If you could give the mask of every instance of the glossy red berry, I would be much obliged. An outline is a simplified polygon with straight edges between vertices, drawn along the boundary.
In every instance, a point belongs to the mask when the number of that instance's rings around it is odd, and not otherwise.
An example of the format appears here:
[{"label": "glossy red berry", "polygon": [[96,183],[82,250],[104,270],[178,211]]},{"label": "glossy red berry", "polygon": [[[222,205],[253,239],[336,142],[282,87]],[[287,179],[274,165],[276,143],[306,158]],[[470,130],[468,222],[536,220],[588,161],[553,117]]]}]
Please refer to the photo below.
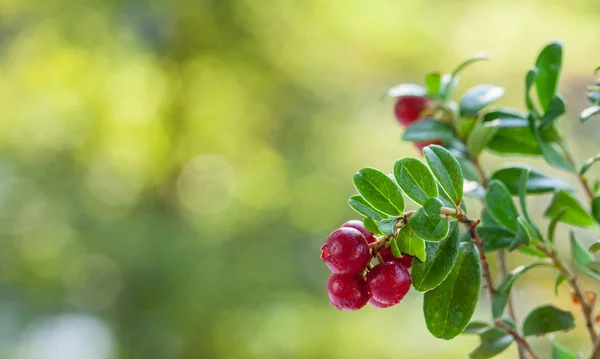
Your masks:
[{"label": "glossy red berry", "polygon": [[369,244],[372,243],[376,242],[376,239],[373,234],[366,229],[362,221],[356,220],[351,220],[346,222],[340,227],[345,227],[352,228],[356,229],[361,232],[366,239]]},{"label": "glossy red berry", "polygon": [[371,296],[376,302],[392,306],[400,302],[409,290],[412,282],[410,275],[406,269],[397,262],[391,261],[378,264],[371,270],[367,276],[367,288]]},{"label": "glossy red berry", "polygon": [[365,281],[359,274],[352,275],[338,274],[334,273],[329,278],[327,285],[328,294],[331,302],[337,309],[341,310],[354,311],[364,307],[369,300],[369,296]]},{"label": "glossy red berry", "polygon": [[366,267],[371,257],[367,241],[360,231],[353,228],[344,227],[334,230],[328,237],[322,249],[321,257],[332,272],[342,274],[357,274],[363,271]]},{"label": "glossy red berry", "polygon": [[368,302],[370,305],[376,308],[387,308],[392,306],[395,304],[388,304],[382,303],[378,301],[371,297]]},{"label": "glossy red berry", "polygon": [[431,145],[442,145],[442,142],[438,141],[429,141],[427,142],[414,142],[414,144],[420,152],[421,151],[422,151],[424,147]]},{"label": "glossy red berry", "polygon": [[391,250],[391,247],[386,247],[379,252],[384,261],[384,262],[393,261],[400,263],[401,265],[407,269],[410,269],[412,265],[412,256],[405,254],[403,254],[401,258],[394,256]]},{"label": "glossy red berry", "polygon": [[395,116],[399,123],[404,126],[408,126],[421,118],[421,114],[427,106],[429,102],[428,98],[417,96],[402,96],[397,99],[395,106]]}]

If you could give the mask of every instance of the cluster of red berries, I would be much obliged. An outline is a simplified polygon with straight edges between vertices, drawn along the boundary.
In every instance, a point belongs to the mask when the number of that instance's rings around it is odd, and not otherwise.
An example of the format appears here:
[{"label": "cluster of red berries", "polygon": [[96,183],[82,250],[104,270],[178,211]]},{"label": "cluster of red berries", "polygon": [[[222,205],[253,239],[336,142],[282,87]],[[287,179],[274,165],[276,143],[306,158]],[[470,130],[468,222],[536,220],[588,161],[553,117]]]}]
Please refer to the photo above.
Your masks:
[{"label": "cluster of red berries", "polygon": [[[419,96],[402,96],[397,99],[395,106],[395,116],[397,120],[402,126],[406,127],[421,119],[423,111],[427,108],[431,101],[428,98]],[[428,142],[415,142],[414,144],[421,152],[424,147],[432,144],[441,145],[443,144],[438,141],[430,141]]]},{"label": "cluster of red berries", "polygon": [[373,234],[366,229],[361,221],[353,220],[345,223],[329,235],[321,249],[321,257],[329,268],[333,272],[328,281],[327,289],[331,303],[339,310],[357,310],[365,306],[368,302],[373,306],[379,308],[386,308],[398,304],[410,289],[411,283],[411,277],[408,271],[412,264],[412,256],[404,255],[400,258],[395,257],[388,246],[379,252],[380,258],[384,260],[370,269],[366,269],[373,257],[369,244],[377,242]]}]

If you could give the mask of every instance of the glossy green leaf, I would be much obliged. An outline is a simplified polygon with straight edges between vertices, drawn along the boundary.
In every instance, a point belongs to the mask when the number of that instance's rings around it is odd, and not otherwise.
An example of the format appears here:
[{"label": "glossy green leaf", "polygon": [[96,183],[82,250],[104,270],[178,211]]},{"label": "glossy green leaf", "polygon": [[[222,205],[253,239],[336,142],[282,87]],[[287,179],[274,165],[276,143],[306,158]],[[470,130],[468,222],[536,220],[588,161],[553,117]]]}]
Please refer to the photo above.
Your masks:
[{"label": "glossy green leaf", "polygon": [[404,210],[404,202],[401,190],[395,182],[384,173],[376,169],[367,167],[360,170],[354,175],[354,186],[363,198],[376,209],[389,215],[398,216],[402,214]]},{"label": "glossy green leaf", "polygon": [[401,84],[396,86],[395,86],[386,91],[382,97],[382,100],[386,99],[391,98],[406,96],[424,96],[427,94],[427,90],[423,87],[415,84]]},{"label": "glossy green leaf", "polygon": [[[528,126],[527,117],[526,115],[515,109],[511,108],[497,108],[489,111],[482,115],[482,120],[485,122],[489,122],[497,120],[503,121],[504,120],[521,120],[518,127],[524,127]],[[512,126],[506,126],[509,127],[514,127]]]},{"label": "glossy green leaf", "polygon": [[562,272],[558,274],[555,283],[555,295],[558,296],[558,289],[560,285],[568,279],[568,277]]},{"label": "glossy green leaf", "polygon": [[546,217],[551,218],[555,217],[559,212],[566,208],[565,212],[560,219],[561,222],[581,227],[589,227],[594,225],[594,221],[592,217],[578,200],[569,193],[559,189],[555,194],[549,206],[546,210],[544,214]]},{"label": "glossy green leaf", "polygon": [[395,227],[397,223],[398,219],[399,218],[391,218],[387,219],[384,219],[378,222],[377,226],[380,232],[388,236],[391,236],[395,234]]},{"label": "glossy green leaf", "polygon": [[490,252],[496,250],[510,247],[514,241],[515,234],[503,226],[495,225],[487,225],[485,226],[479,226],[477,229],[479,235],[484,241],[484,252]]},{"label": "glossy green leaf", "polygon": [[363,217],[363,224],[367,230],[371,233],[375,235],[381,234],[377,225],[377,223],[374,219],[369,217],[365,217],[364,219]]},{"label": "glossy green leaf", "polygon": [[561,218],[565,213],[567,210],[567,208],[562,208],[561,210],[552,217],[548,227],[547,236],[549,242],[552,243],[554,242],[554,238],[557,224],[558,224]]},{"label": "glossy green leaf", "polygon": [[528,127],[524,127],[504,128],[500,127],[494,137],[489,143],[487,147],[489,150],[500,155],[530,155],[534,156],[541,155],[541,150],[534,135]]},{"label": "glossy green leaf", "polygon": [[426,75],[425,79],[425,83],[427,90],[429,96],[434,98],[438,96],[440,91],[441,85],[441,74],[438,72],[431,72]]},{"label": "glossy green leaf", "polygon": [[483,84],[472,87],[467,90],[460,101],[460,112],[462,117],[476,116],[478,112],[487,106],[496,101],[503,96],[505,91],[504,88],[493,85]]},{"label": "glossy green leaf", "polygon": [[587,108],[582,111],[580,115],[580,121],[583,123],[595,116],[600,114],[600,106],[596,105]]},{"label": "glossy green leaf", "polygon": [[499,170],[493,173],[490,178],[492,180],[498,180],[505,184],[512,195],[518,195],[521,178],[524,172],[529,170],[529,176],[527,182],[527,194],[539,194],[553,192],[559,190],[573,191],[572,187],[566,183],[557,179],[548,176],[537,170],[523,167],[507,167]]},{"label": "glossy green leaf", "polygon": [[470,359],[485,359],[492,358],[506,350],[513,342],[513,336],[498,328],[491,328],[480,334],[480,345],[468,355]]},{"label": "glossy green leaf", "polygon": [[600,223],[600,196],[597,196],[592,200],[591,205],[591,211],[592,215],[596,221],[596,222]]},{"label": "glossy green leaf", "polygon": [[457,222],[453,222],[448,236],[442,242],[426,242],[426,255],[425,260],[421,262],[415,261],[411,270],[412,280],[412,284],[415,289],[421,292],[426,292],[436,287],[444,281],[451,271],[458,256],[459,238],[460,234]]},{"label": "glossy green leaf", "polygon": [[[425,261],[426,257],[426,251],[425,242],[421,239],[414,235],[412,228],[408,225],[401,228],[396,239],[394,242],[397,247],[397,251],[417,258],[421,261]],[[398,256],[397,254],[394,255]]]},{"label": "glossy green leaf", "polygon": [[[541,133],[539,128],[535,124],[531,124],[530,127],[535,136],[543,156],[547,163],[556,168],[564,170],[570,172],[574,171],[573,165],[566,157],[565,153],[560,147],[556,147],[556,145],[546,141],[543,137]],[[535,121],[530,114],[530,123]]]},{"label": "glossy green leaf", "polygon": [[516,251],[522,254],[536,258],[542,259],[548,257],[546,254],[535,248],[530,246],[529,247],[523,246],[516,248]]},{"label": "glossy green leaf", "polygon": [[485,123],[486,122],[478,124],[472,131],[467,139],[467,147],[470,153],[474,156],[478,156],[486,147],[489,143],[495,136],[499,129],[493,122]]},{"label": "glossy green leaf", "polygon": [[516,234],[517,231],[517,221],[518,213],[512,200],[510,192],[504,184],[497,180],[493,180],[489,183],[485,198],[486,206],[491,216],[499,223],[505,226]]},{"label": "glossy green leaf", "polygon": [[480,334],[491,328],[492,328],[491,324],[485,322],[479,321],[471,321],[467,326],[462,333],[463,334]]},{"label": "glossy green leaf", "polygon": [[562,64],[562,43],[558,42],[552,42],[542,49],[538,57],[535,65],[538,70],[538,73],[535,80],[538,98],[543,109],[546,111],[550,106],[551,101],[557,90],[558,82]]},{"label": "glossy green leaf", "polygon": [[525,95],[526,105],[530,113],[537,113],[535,106],[531,97],[531,89],[533,86],[538,75],[538,69],[534,66],[529,69],[526,75],[525,86]]},{"label": "glossy green leaf", "polygon": [[526,225],[529,229],[533,240],[541,240],[542,236],[539,230],[536,225],[531,218],[528,210],[526,201],[527,193],[527,185],[529,178],[530,171],[531,170],[527,169],[521,173],[519,189],[519,201],[522,213],[526,222]]},{"label": "glossy green leaf", "polygon": [[451,124],[439,120],[431,119],[424,119],[413,123],[407,127],[402,137],[404,141],[416,142],[431,141],[436,140],[447,141],[451,140],[455,137],[454,130]]},{"label": "glossy green leaf", "polygon": [[582,175],[586,173],[589,169],[595,162],[600,161],[600,153],[588,159],[586,162],[581,168],[579,172]]},{"label": "glossy green leaf", "polygon": [[560,94],[555,94],[551,99],[548,108],[544,114],[541,120],[541,126],[542,128],[550,126],[554,123],[554,121],[564,114],[565,114],[566,110],[566,103],[564,99]]},{"label": "glossy green leaf", "polygon": [[558,331],[567,331],[572,329],[575,327],[574,318],[570,312],[559,309],[551,305],[543,305],[530,312],[524,321],[522,330],[524,336],[534,336],[541,335]]},{"label": "glossy green leaf", "polygon": [[472,162],[465,158],[457,155],[456,158],[458,161],[460,165],[463,172],[464,179],[477,182],[480,181],[479,174],[478,176],[477,170],[474,166]]},{"label": "glossy green leaf", "polygon": [[438,197],[438,190],[436,182],[431,172],[427,166],[417,159],[411,158],[405,158],[397,161],[394,166],[394,176],[398,184],[404,193],[413,201],[418,204],[422,205],[430,198]]},{"label": "glossy green leaf", "polygon": [[470,243],[464,243],[459,246],[459,254],[454,267],[444,282],[424,295],[424,315],[428,329],[435,337],[449,340],[460,334],[468,324],[474,312],[478,300],[481,283],[481,271],[479,255],[474,245]]},{"label": "glossy green leaf", "polygon": [[353,195],[348,201],[348,203],[352,209],[353,209],[358,213],[362,215],[375,220],[375,221],[379,221],[383,219],[388,217],[387,215],[377,210],[365,200],[362,196],[358,195]]},{"label": "glossy green leaf", "polygon": [[577,356],[566,348],[561,345],[555,341],[553,341],[552,346],[552,359],[577,359]]},{"label": "glossy green leaf", "polygon": [[528,247],[532,241],[532,230],[528,226],[526,222],[520,215],[517,219],[517,231],[514,239],[511,245],[511,251],[522,246]]},{"label": "glossy green leaf", "polygon": [[600,251],[600,241],[598,241],[591,245],[589,249],[587,250],[591,253],[598,253],[596,252]]},{"label": "glossy green leaf", "polygon": [[573,260],[582,271],[589,276],[595,279],[600,280],[600,274],[596,273],[597,272],[591,270],[588,266],[589,263],[595,262],[595,259],[576,239],[573,232],[571,230],[570,234],[571,250]]},{"label": "glossy green leaf", "polygon": [[517,278],[518,278],[529,270],[537,267],[544,266],[548,266],[551,264],[544,262],[538,262],[525,265],[518,267],[510,272],[497,287],[495,292],[492,298],[492,314],[494,319],[499,318],[503,313],[507,305],[512,287]]},{"label": "glossy green leaf", "polygon": [[447,236],[449,228],[449,222],[447,218],[440,216],[440,210],[443,206],[441,201],[436,198],[431,198],[424,203],[423,207],[419,208],[409,219],[409,223],[416,236],[426,241],[439,242]]},{"label": "glossy green leaf", "polygon": [[423,148],[423,154],[429,166],[438,182],[454,204],[458,205],[462,199],[463,191],[463,175],[460,165],[454,156],[447,150],[440,146],[435,145],[431,145]]}]

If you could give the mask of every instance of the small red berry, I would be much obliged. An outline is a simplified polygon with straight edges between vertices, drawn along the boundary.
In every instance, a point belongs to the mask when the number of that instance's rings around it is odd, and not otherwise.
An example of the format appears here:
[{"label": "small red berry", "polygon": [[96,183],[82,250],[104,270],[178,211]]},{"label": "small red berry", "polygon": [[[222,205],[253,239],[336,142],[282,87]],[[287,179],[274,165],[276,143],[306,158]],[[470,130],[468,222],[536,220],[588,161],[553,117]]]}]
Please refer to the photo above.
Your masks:
[{"label": "small red berry", "polygon": [[394,261],[377,264],[367,275],[367,288],[372,298],[376,301],[382,304],[394,305],[400,302],[409,290],[412,282],[410,275],[406,269],[398,263]]},{"label": "small red berry", "polygon": [[369,244],[372,243],[376,242],[376,239],[373,234],[366,229],[362,221],[356,220],[350,220],[341,225],[341,227],[344,227],[353,228],[361,232],[366,239]]},{"label": "small red berry", "polygon": [[327,285],[328,294],[331,302],[337,309],[341,310],[354,311],[364,307],[369,300],[369,296],[365,281],[359,274],[352,275],[338,274],[333,273],[329,278]]},{"label": "small red berry", "polygon": [[405,254],[403,254],[401,258],[394,256],[391,250],[391,247],[386,247],[379,252],[384,261],[384,262],[393,261],[400,263],[401,265],[407,269],[410,269],[412,265],[412,256]]},{"label": "small red berry", "polygon": [[363,271],[366,267],[371,257],[367,241],[360,231],[353,228],[344,227],[337,229],[330,234],[321,250],[322,250],[321,257],[332,272],[340,274],[357,274]]},{"label": "small red berry", "polygon": [[442,146],[443,145],[442,142],[438,141],[429,141],[427,142],[414,142],[414,144],[420,152],[421,151],[422,151],[424,147],[431,145],[438,145]]},{"label": "small red berry", "polygon": [[420,119],[422,111],[426,108],[429,102],[428,98],[417,96],[402,96],[397,99],[395,106],[395,116],[399,123],[403,125],[403,126],[407,126]]},{"label": "small red berry", "polygon": [[393,306],[393,304],[386,304],[382,303],[371,297],[368,303],[372,306],[376,308],[387,308]]}]

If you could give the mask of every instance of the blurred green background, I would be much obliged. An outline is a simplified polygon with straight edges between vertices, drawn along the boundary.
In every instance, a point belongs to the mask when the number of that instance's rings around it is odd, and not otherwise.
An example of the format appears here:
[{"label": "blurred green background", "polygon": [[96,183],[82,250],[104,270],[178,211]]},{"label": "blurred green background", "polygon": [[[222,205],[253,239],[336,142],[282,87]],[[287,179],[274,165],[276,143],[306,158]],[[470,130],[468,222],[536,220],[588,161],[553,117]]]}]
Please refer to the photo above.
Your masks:
[{"label": "blurred green background", "polygon": [[[345,203],[353,191],[351,175],[366,164],[388,171],[398,157],[418,155],[412,145],[400,142],[401,130],[393,119],[392,103],[378,101],[384,89],[401,82],[421,83],[426,71],[448,71],[476,51],[487,51],[493,61],[475,65],[463,75],[458,95],[475,83],[492,83],[506,87],[507,94],[500,104],[522,108],[524,74],[543,45],[556,38],[564,40],[566,52],[561,89],[569,103],[569,115],[560,121],[580,161],[597,152],[600,123],[578,124],[577,114],[585,105],[585,86],[594,80],[592,71],[600,62],[600,1],[554,0],[457,1],[223,0],[126,1],[122,0],[0,0],[0,357],[10,359],[345,358],[464,358],[478,343],[477,337],[461,337],[446,343],[428,334],[421,313],[422,296],[412,291],[400,305],[384,311],[368,307],[356,313],[338,312],[329,303],[325,288],[328,272],[319,257],[319,249],[328,233],[348,219],[358,218]],[[518,282],[516,299],[520,319],[533,307],[551,301],[562,308],[575,311],[579,329],[556,337],[571,350],[589,350],[580,314],[570,300],[566,286],[553,296],[554,271],[540,268]],[[489,171],[528,159],[484,156],[484,164]],[[533,197],[531,207],[540,218],[549,196]],[[575,181],[537,161],[529,163],[576,185]],[[547,355],[548,339],[533,339],[534,346]],[[475,317],[487,318],[489,311],[484,297]],[[530,260],[513,254],[511,267]],[[582,240],[591,243],[593,235],[581,232]],[[515,358],[513,347],[501,357]]]}]

